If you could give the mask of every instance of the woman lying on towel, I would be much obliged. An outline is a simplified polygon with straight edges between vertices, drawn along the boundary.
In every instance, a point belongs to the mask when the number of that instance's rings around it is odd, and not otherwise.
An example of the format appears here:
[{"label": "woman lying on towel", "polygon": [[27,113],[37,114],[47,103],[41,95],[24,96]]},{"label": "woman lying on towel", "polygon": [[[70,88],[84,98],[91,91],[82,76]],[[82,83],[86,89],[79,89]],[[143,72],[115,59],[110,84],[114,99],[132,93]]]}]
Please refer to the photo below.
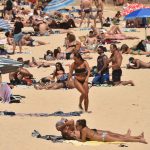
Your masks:
[{"label": "woman lying on towel", "polygon": [[124,44],[122,45],[120,50],[121,50],[123,54],[127,54],[140,55],[150,55],[150,52],[146,52],[141,50],[134,50],[130,48],[129,48],[127,44]]},{"label": "woman lying on towel", "polygon": [[[69,140],[76,140],[84,142],[87,141],[98,141],[109,142],[120,141],[124,140],[124,142],[128,142],[128,140],[135,139],[135,141],[133,142],[139,141],[138,140],[144,142],[144,133],[142,133],[138,136],[131,136],[131,130],[129,129],[126,134],[120,134],[109,131],[93,129],[89,129],[86,125],[86,120],[78,120],[75,126],[75,123],[73,119],[69,120],[65,118],[62,118],[61,120],[56,123],[56,129],[61,132],[63,138]],[[86,133],[86,135],[84,134],[81,133]],[[87,134],[87,130],[89,131]],[[143,141],[142,140],[143,138]]]},{"label": "woman lying on towel", "polygon": [[80,119],[82,120],[77,120],[76,124],[76,128],[79,132],[80,130],[80,136],[81,134],[80,138],[76,137],[76,141],[77,140],[81,142],[91,141],[108,142],[137,142],[147,144],[146,140],[144,138],[144,133],[140,134],[142,135],[136,136],[130,136],[131,132],[130,130],[126,133],[128,134],[122,135],[114,133],[111,133],[106,131],[102,131],[99,133],[95,131],[92,129],[88,128],[86,124],[86,120],[84,119]]},{"label": "woman lying on towel", "polygon": [[39,67],[37,68],[44,67],[50,67],[51,65],[54,66],[55,64],[56,63],[51,63],[39,61],[36,61],[34,57],[32,57],[32,61],[28,60],[24,61],[22,57],[20,57],[16,59],[18,60],[16,61],[22,62],[24,67],[28,67],[26,68],[31,67]]},{"label": "woman lying on towel", "polygon": [[[74,54],[73,53],[69,55],[68,53],[62,52],[61,53],[61,48],[59,47],[56,49],[54,49],[54,58],[58,60],[65,59],[69,60],[67,59],[73,59]],[[88,55],[84,54],[82,55],[83,59],[92,59],[92,57]]]},{"label": "woman lying on towel", "polygon": [[118,27],[120,26],[115,25],[113,26],[109,29],[110,30],[104,33],[103,31],[98,33],[97,28],[96,30],[93,26],[92,28],[93,32],[97,35],[98,35],[99,40],[100,39],[107,40],[107,39],[114,40],[118,40],[133,39],[138,39],[138,37],[127,36],[121,32],[120,28]]}]

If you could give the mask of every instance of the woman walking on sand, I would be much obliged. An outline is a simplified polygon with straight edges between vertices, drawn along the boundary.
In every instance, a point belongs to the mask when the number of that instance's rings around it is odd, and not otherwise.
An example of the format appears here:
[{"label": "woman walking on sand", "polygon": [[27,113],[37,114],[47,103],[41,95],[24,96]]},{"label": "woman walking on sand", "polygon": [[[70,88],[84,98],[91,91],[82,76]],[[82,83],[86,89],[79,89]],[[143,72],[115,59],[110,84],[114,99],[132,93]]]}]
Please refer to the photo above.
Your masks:
[{"label": "woman walking on sand", "polygon": [[70,71],[68,79],[69,81],[72,77],[74,71],[75,72],[74,79],[75,88],[81,93],[81,95],[79,101],[79,108],[83,110],[82,103],[84,100],[84,108],[85,112],[88,112],[89,99],[88,95],[89,91],[88,85],[88,81],[90,74],[90,70],[88,62],[82,58],[82,57],[79,53],[75,53],[74,56],[74,61],[71,66],[70,69]]}]

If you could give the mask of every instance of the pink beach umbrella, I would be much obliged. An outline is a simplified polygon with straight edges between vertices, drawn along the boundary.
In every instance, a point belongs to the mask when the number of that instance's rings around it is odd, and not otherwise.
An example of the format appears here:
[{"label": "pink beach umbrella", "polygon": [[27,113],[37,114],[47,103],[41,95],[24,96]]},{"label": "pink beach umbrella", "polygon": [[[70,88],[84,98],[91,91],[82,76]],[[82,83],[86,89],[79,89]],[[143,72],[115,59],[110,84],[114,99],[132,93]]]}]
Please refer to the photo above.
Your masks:
[{"label": "pink beach umbrella", "polygon": [[122,16],[125,16],[136,10],[141,9],[146,7],[142,4],[138,3],[128,4],[127,2],[127,6],[122,12]]}]

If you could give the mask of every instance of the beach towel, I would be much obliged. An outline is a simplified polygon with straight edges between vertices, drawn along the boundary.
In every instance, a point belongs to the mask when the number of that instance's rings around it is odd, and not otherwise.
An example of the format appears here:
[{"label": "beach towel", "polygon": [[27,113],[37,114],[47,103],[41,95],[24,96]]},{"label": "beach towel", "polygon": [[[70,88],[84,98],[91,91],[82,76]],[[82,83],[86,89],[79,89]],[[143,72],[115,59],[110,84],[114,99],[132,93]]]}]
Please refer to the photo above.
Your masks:
[{"label": "beach towel", "polygon": [[84,113],[82,111],[78,111],[65,113],[61,111],[58,111],[50,114],[48,113],[19,113],[7,111],[0,111],[0,116],[23,116],[38,117],[45,117],[56,116],[67,117],[78,116],[82,116],[80,115]]},{"label": "beach towel", "polygon": [[8,102],[9,103],[11,99],[10,99],[12,92],[11,94],[11,90],[8,84],[6,83],[0,83],[0,97],[2,98],[2,102],[5,102],[3,103]]},{"label": "beach towel", "polygon": [[65,143],[69,144],[69,143],[74,145],[77,146],[97,146],[103,144],[117,144],[121,147],[127,147],[129,146],[125,145],[125,142],[101,142],[93,141],[81,142],[74,140],[69,140],[63,139],[63,138],[62,136],[50,135],[46,135],[42,136],[37,130],[34,130],[32,133],[32,137],[38,138],[41,139],[49,140],[54,143]]}]

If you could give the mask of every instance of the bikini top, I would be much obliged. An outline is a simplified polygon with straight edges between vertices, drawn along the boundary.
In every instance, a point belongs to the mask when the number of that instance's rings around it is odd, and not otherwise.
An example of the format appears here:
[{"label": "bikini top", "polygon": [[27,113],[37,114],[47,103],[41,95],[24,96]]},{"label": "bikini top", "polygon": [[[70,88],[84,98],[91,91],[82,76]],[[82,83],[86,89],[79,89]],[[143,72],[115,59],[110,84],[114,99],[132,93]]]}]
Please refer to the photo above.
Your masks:
[{"label": "bikini top", "polygon": [[87,73],[87,72],[86,68],[76,68],[75,70],[75,74],[80,74]]}]

